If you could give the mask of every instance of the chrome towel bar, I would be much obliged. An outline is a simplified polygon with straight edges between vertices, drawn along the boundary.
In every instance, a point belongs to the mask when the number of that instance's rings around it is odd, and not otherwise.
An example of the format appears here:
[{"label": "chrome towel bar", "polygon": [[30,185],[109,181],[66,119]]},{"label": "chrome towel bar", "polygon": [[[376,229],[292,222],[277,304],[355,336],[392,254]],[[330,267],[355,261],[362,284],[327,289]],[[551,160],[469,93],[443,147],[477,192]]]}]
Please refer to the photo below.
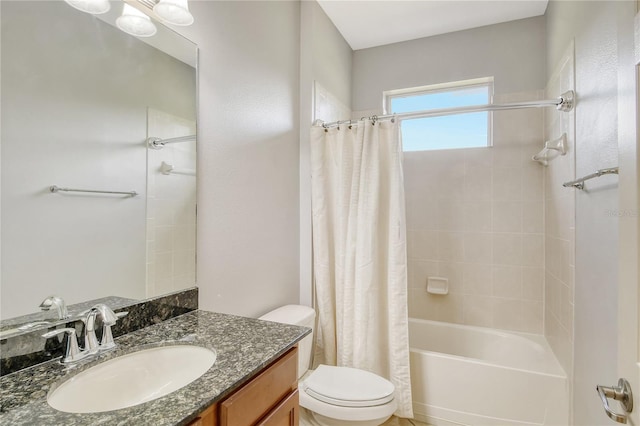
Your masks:
[{"label": "chrome towel bar", "polygon": [[57,185],[53,185],[49,187],[50,192],[54,193],[59,192],[75,192],[88,193],[111,194],[117,194],[126,195],[132,197],[139,195],[136,191],[111,191],[97,190],[81,189],[77,189],[58,187]]},{"label": "chrome towel bar", "polygon": [[563,182],[563,187],[573,187],[582,190],[584,189],[584,182],[591,179],[610,174],[619,174],[619,167],[613,167],[611,168],[607,168],[598,170],[594,173],[590,174],[578,179],[564,183]]}]

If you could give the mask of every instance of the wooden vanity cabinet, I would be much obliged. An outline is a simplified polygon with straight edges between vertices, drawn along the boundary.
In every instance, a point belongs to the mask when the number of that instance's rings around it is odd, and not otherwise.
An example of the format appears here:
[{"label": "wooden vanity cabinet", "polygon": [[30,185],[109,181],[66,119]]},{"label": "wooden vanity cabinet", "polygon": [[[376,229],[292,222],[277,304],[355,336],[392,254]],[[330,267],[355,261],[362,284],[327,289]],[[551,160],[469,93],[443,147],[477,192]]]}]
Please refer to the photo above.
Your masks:
[{"label": "wooden vanity cabinet", "polygon": [[189,426],[298,426],[299,420],[299,408],[297,384],[297,348],[295,346],[259,373],[246,384],[222,401],[214,404],[201,413]]},{"label": "wooden vanity cabinet", "polygon": [[299,404],[298,391],[297,389],[287,397],[274,409],[265,416],[262,420],[257,423],[258,426],[298,426],[299,422]]},{"label": "wooden vanity cabinet", "polygon": [[191,422],[188,426],[217,426],[217,412],[218,404],[216,403],[207,408],[206,410],[199,414],[199,416]]}]

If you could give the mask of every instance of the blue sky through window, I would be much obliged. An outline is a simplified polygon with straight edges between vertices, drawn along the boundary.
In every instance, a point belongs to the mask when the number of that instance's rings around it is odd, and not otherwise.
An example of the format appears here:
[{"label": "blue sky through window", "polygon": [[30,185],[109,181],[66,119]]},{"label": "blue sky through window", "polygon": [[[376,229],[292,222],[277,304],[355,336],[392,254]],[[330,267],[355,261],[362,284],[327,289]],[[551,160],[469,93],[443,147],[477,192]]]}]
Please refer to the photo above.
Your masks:
[{"label": "blue sky through window", "polygon": [[[426,150],[483,147],[488,146],[488,112],[480,112],[478,113],[460,114],[437,117],[414,119],[406,119],[402,121],[402,134],[404,151],[421,151]],[[455,88],[451,90],[417,94],[412,96],[396,97],[390,97],[390,112],[399,113],[474,105],[484,105],[489,103],[490,91],[488,86],[477,86],[468,88]]]}]

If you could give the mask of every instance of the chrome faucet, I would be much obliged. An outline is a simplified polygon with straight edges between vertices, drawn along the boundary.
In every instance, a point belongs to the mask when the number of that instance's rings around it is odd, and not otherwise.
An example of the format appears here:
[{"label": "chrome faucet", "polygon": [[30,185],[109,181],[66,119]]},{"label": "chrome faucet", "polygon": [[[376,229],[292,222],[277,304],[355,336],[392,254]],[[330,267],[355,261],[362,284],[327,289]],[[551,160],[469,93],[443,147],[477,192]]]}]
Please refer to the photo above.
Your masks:
[{"label": "chrome faucet", "polygon": [[88,355],[88,353],[79,349],[76,334],[76,330],[73,328],[61,328],[46,333],[41,336],[48,339],[61,334],[65,334],[67,339],[66,345],[61,361],[63,363],[69,363],[81,360]]},{"label": "chrome faucet", "polygon": [[[111,330],[111,326],[115,325],[118,319],[128,314],[128,312],[121,312],[117,314],[112,311],[107,305],[101,304],[97,304],[88,311],[86,317],[82,320],[85,324],[85,350],[90,354],[94,354],[101,350],[107,350],[115,347]],[[101,341],[98,342],[95,331],[95,325],[97,317],[101,318],[103,324]]]},{"label": "chrome faucet", "polygon": [[85,327],[84,335],[84,351],[89,354],[93,354],[97,353],[99,349],[99,344],[95,332],[95,326],[96,318],[99,312],[96,308],[91,308],[88,312],[85,318],[81,319],[84,323]]},{"label": "chrome faucet", "polygon": [[[84,324],[84,348],[80,349],[77,342],[76,331],[74,328],[63,328],[54,330],[41,335],[46,339],[62,334],[66,334],[67,339],[65,350],[61,360],[62,363],[68,363],[78,361],[86,357],[115,347],[111,330],[111,327],[116,323],[118,319],[124,317],[129,312],[120,312],[116,314],[107,306],[103,304],[97,304],[87,311],[83,312],[84,317],[80,318]],[[101,341],[99,343],[95,331],[96,321],[99,316],[102,320],[103,328]]]},{"label": "chrome faucet", "polygon": [[55,307],[58,315],[58,319],[66,319],[70,317],[64,300],[60,297],[53,295],[48,297],[41,303],[39,307],[44,311],[48,311]]}]

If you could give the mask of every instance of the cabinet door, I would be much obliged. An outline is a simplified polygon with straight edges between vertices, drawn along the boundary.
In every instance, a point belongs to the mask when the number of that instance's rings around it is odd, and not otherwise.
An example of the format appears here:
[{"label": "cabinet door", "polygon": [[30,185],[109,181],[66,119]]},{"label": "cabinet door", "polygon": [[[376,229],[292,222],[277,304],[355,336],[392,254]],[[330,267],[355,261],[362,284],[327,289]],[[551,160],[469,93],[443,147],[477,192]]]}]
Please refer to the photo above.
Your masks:
[{"label": "cabinet door", "polygon": [[284,400],[261,421],[256,426],[299,426],[299,412],[298,389],[292,393]]},{"label": "cabinet door", "polygon": [[188,426],[217,426],[217,402],[206,409],[206,410],[199,414],[199,416],[190,423],[189,422]]}]

